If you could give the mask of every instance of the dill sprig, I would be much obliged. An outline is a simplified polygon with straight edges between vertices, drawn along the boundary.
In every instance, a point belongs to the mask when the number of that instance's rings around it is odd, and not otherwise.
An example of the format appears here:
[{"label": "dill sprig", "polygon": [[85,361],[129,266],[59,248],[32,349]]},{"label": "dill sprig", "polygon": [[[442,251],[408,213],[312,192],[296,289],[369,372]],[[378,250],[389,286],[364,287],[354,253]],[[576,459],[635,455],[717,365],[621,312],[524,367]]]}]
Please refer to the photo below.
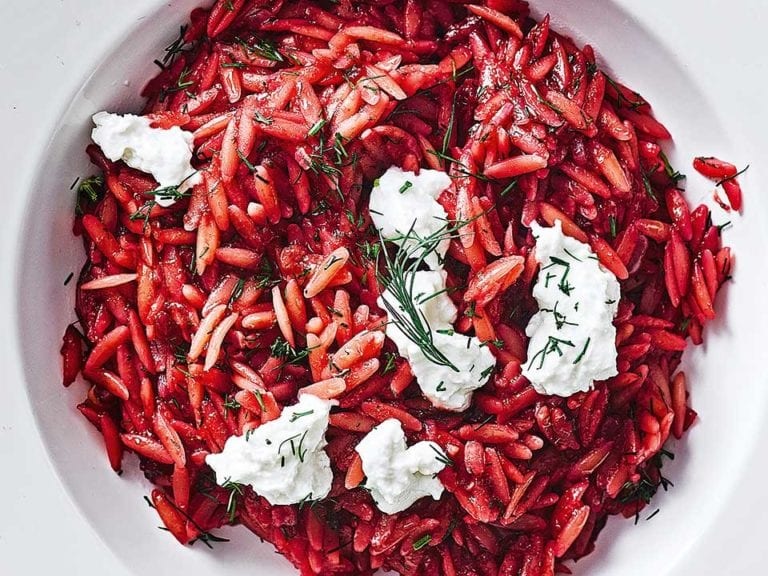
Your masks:
[{"label": "dill sprig", "polygon": [[104,178],[101,176],[94,175],[82,180],[76,180],[71,187],[73,190],[77,185],[76,202],[75,210],[77,215],[83,215],[83,205],[87,203],[97,203],[103,194]]},{"label": "dill sprig", "polygon": [[261,39],[255,36],[249,43],[239,37],[235,37],[236,42],[248,52],[270,61],[277,62],[285,62],[285,57],[279,51],[275,43],[267,39]]},{"label": "dill sprig", "polygon": [[155,64],[162,69],[166,69],[169,65],[173,63],[179,55],[189,49],[188,43],[184,39],[187,30],[187,26],[181,26],[179,30],[179,34],[174,41],[164,48],[164,55],[161,60],[155,60]]},{"label": "dill sprig", "polygon": [[184,91],[195,85],[195,81],[190,78],[192,71],[189,67],[184,67],[179,76],[174,86],[163,89],[160,97],[160,101],[163,102],[168,94]]},{"label": "dill sprig", "polygon": [[228,301],[227,307],[231,308],[234,304],[242,295],[244,291],[245,285],[245,279],[239,278]]},{"label": "dill sprig", "polygon": [[427,534],[414,541],[412,546],[414,551],[418,551],[424,548],[431,542],[432,538],[431,534]]},{"label": "dill sprig", "polygon": [[308,357],[310,350],[309,348],[297,349],[292,347],[287,341],[280,337],[278,337],[270,347],[270,352],[272,356],[283,360],[281,367],[290,364],[298,364]]},{"label": "dill sprig", "polygon": [[434,444],[430,442],[429,446],[436,454],[435,458],[441,463],[447,466],[452,467],[454,463],[452,459],[445,454],[441,449],[436,448]]},{"label": "dill sprig", "polygon": [[230,524],[234,522],[237,513],[238,497],[243,495],[243,485],[232,481],[228,477],[222,485],[223,488],[229,491],[229,496],[226,510]]},{"label": "dill sprig", "polygon": [[[618,502],[625,504],[636,503],[635,524],[638,524],[640,511],[643,506],[649,504],[660,488],[666,492],[669,488],[675,486],[672,482],[662,474],[663,462],[664,456],[674,461],[674,454],[662,448],[658,454],[653,457],[650,461],[653,470],[655,468],[656,474],[652,475],[646,470],[640,470],[640,479],[636,482],[629,481],[624,484],[617,497]],[[658,512],[658,510],[651,514],[647,519],[654,517]]]},{"label": "dill sprig", "polygon": [[[414,232],[415,219],[407,233],[384,238],[379,230],[380,257],[377,261],[377,275],[380,283],[392,297],[394,302],[386,298],[382,299],[391,321],[407,338],[418,346],[426,358],[436,365],[446,366],[457,372],[458,368],[436,347],[429,322],[419,306],[431,298],[436,297],[439,293],[425,296],[414,293],[415,273],[420,270],[429,256],[435,254],[442,241],[458,238],[463,227],[494,209],[492,207],[468,220],[451,223],[447,221],[437,230],[423,238]],[[386,242],[398,243],[399,249],[392,256],[387,250]],[[383,271],[378,261],[383,257],[384,262]],[[470,305],[474,311],[474,302]]]},{"label": "dill sprig", "polygon": [[660,154],[660,158],[662,161],[666,175],[673,181],[676,183],[682,180],[686,180],[686,176],[678,171],[679,170],[674,169],[665,153],[662,151]]},{"label": "dill sprig", "polygon": [[739,177],[748,171],[751,165],[747,165],[747,166],[731,176],[726,177],[720,180],[716,184],[716,186],[721,186],[725,183],[733,180]]},{"label": "dill sprig", "polygon": [[151,212],[155,205],[157,204],[155,200],[148,200],[132,214],[129,215],[129,221],[144,220],[143,229],[144,231],[149,225],[149,223]]},{"label": "dill sprig", "polygon": [[179,201],[192,195],[192,186],[183,186],[198,173],[196,170],[187,176],[178,184],[158,188],[144,193],[145,195],[166,200]]},{"label": "dill sprig", "polygon": [[382,299],[391,321],[405,336],[419,347],[427,359],[435,364],[449,367],[458,372],[458,368],[436,347],[431,327],[428,320],[419,306],[414,291],[415,273],[420,269],[428,255],[433,254],[444,239],[457,235],[459,227],[447,223],[437,231],[424,238],[415,233],[412,226],[406,234],[388,241],[402,240],[400,249],[392,257],[386,249],[386,241],[380,233],[381,253],[384,260],[384,270],[378,273],[379,280],[394,302],[387,298]]},{"label": "dill sprig", "polygon": [[396,367],[397,354],[390,352],[386,352],[384,355],[386,361],[384,366],[382,369],[382,375],[385,375],[395,371]]}]

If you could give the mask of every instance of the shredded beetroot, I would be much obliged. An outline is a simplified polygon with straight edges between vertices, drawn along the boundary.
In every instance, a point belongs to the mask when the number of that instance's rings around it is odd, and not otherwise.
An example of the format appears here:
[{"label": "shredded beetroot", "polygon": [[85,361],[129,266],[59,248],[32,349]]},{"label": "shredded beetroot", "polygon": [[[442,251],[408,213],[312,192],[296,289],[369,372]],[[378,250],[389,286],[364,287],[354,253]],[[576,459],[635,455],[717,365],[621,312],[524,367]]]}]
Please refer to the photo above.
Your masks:
[{"label": "shredded beetroot", "polygon": [[[699,345],[705,324],[715,316],[715,294],[730,274],[732,259],[705,205],[690,210],[660,144],[671,137],[644,99],[600,70],[593,51],[550,29],[548,18],[536,23],[521,0],[485,0],[476,5],[438,0],[308,1],[219,0],[211,10],[196,9],[181,39],[168,48],[161,73],[146,86],[146,113],[157,127],[178,126],[195,134],[195,160],[202,180],[167,209],[153,203],[151,177],[106,159],[94,145],[88,151],[104,177],[82,184],[75,231],[82,233],[88,260],[78,282],[77,311],[83,333],[68,328],[63,347],[65,385],[81,371],[90,388],[79,410],[103,433],[111,466],[119,471],[125,448],[139,456],[143,472],[156,486],[151,499],[166,528],[182,543],[214,539],[210,532],[226,524],[241,524],[274,545],[303,574],[372,574],[379,567],[411,575],[542,576],[569,572],[563,563],[590,553],[608,515],[636,516],[665,481],[661,472],[664,444],[671,433],[679,438],[697,417],[687,404],[686,378],[677,368],[689,340]],[[439,199],[452,220],[466,223],[449,248],[446,266],[451,297],[461,311],[456,330],[487,342],[498,361],[490,382],[475,394],[470,410],[459,414],[436,409],[421,395],[408,366],[381,332],[386,313],[378,307],[377,252],[381,249],[366,206],[373,181],[393,164],[412,171],[428,168],[448,171],[455,184]],[[521,375],[528,345],[524,329],[537,308],[531,294],[537,272],[529,223],[561,221],[565,233],[591,245],[603,265],[621,280],[622,296],[616,323],[619,375],[568,398],[539,396]],[[226,440],[276,418],[302,389],[338,399],[327,435],[335,482],[327,500],[273,507],[247,487],[219,487],[204,456],[221,451]],[[400,420],[411,441],[437,441],[453,463],[439,475],[447,490],[438,502],[425,498],[398,515],[382,515],[361,485],[363,472],[353,448],[366,432],[388,417]],[[734,165],[700,158],[696,168],[728,183],[731,205],[741,204]]]}]

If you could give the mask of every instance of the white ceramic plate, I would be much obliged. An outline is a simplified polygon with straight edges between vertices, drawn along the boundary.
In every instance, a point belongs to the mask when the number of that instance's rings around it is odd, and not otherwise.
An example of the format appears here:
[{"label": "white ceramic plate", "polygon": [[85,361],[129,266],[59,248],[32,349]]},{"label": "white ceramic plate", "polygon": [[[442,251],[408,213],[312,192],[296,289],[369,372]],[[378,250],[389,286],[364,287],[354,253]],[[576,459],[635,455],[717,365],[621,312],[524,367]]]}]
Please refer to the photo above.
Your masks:
[{"label": "white ceramic plate", "polygon": [[[58,348],[63,327],[72,320],[72,289],[62,285],[69,272],[78,272],[82,259],[80,243],[71,237],[71,181],[90,170],[84,153],[91,113],[104,109],[128,111],[138,107],[137,93],[153,68],[152,63],[199,0],[113,2],[4,0],[0,5],[0,152],[6,217],[0,229],[2,318],[5,322],[0,338],[5,393],[0,408],[0,574],[17,575],[55,570],[59,574],[211,574],[279,576],[293,574],[287,563],[243,530],[224,531],[234,541],[211,550],[182,548],[155,527],[159,520],[141,499],[149,487],[135,470],[119,479],[107,468],[97,436],[73,410],[79,396],[60,387]],[[598,576],[758,574],[768,557],[761,538],[761,514],[752,512],[753,500],[760,504],[766,459],[760,448],[768,438],[768,385],[761,361],[768,332],[763,296],[768,283],[765,252],[768,208],[764,202],[767,116],[762,98],[768,87],[762,75],[762,38],[768,7],[745,0],[731,2],[665,1],[547,0],[533,3],[538,12],[551,11],[557,26],[594,45],[612,71],[647,96],[677,139],[673,159],[689,176],[689,198],[693,204],[711,197],[711,186],[688,169],[693,155],[712,154],[753,166],[745,180],[746,217],[736,218],[727,238],[739,257],[735,283],[727,289],[727,315],[708,331],[707,346],[687,356],[694,405],[702,419],[676,451],[679,456],[668,471],[676,487],[653,503],[662,510],[650,523],[611,522],[599,539],[597,552],[579,564],[576,574]]]}]

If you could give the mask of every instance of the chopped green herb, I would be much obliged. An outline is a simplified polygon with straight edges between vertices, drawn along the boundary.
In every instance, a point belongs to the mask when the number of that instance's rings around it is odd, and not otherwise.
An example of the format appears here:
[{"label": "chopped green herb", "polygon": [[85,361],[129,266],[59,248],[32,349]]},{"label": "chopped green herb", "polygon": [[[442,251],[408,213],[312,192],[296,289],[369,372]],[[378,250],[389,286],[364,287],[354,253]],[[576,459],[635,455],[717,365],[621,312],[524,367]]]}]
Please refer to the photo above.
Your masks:
[{"label": "chopped green herb", "polygon": [[591,341],[591,337],[588,337],[586,341],[582,350],[577,357],[573,362],[574,365],[578,364],[582,360],[586,353]]},{"label": "chopped green herb", "polygon": [[240,159],[250,172],[254,173],[257,169],[257,166],[253,165],[243,153],[241,150],[237,149],[237,154]]},{"label": "chopped green herb", "polygon": [[650,181],[647,174],[643,173],[642,175],[643,185],[646,193],[652,200],[657,201],[657,197],[653,189]]},{"label": "chopped green herb", "polygon": [[313,493],[311,492],[298,502],[299,511],[302,510],[304,506],[309,505],[311,509],[320,501],[313,499]]},{"label": "chopped green herb", "polygon": [[313,137],[320,133],[320,132],[327,123],[328,121],[324,119],[320,119],[312,126],[308,132],[308,137]]},{"label": "chopped green herb", "polygon": [[175,61],[179,54],[187,50],[187,43],[184,38],[187,30],[187,26],[181,26],[179,32],[178,36],[172,43],[165,47],[164,51],[165,53],[161,62],[156,62],[163,70]]},{"label": "chopped green herb", "polygon": [[665,172],[669,178],[676,182],[686,179],[686,176],[673,168],[666,154],[662,151],[660,153],[660,157],[664,165]]},{"label": "chopped green herb", "polygon": [[268,258],[263,258],[259,266],[259,270],[253,278],[256,283],[256,287],[259,289],[265,289],[280,283],[280,279],[275,277],[275,271],[274,267]]},{"label": "chopped green herb", "polygon": [[371,261],[375,261],[379,256],[381,248],[381,244],[373,242],[364,242],[356,244],[359,249],[362,257],[366,260]]},{"label": "chopped green herb", "polygon": [[456,111],[458,90],[454,94],[452,102],[451,112],[444,136],[443,135],[442,147],[440,152],[443,156],[447,155],[451,140],[455,124],[455,119]]},{"label": "chopped green herb", "polygon": [[336,164],[341,165],[344,161],[344,159],[350,157],[345,147],[345,142],[347,139],[339,133],[336,133],[334,139],[333,151],[335,152],[336,156]]},{"label": "chopped green herb", "polygon": [[225,411],[224,410],[225,416],[228,412],[228,410],[237,410],[242,407],[238,401],[233,397],[228,396],[223,404]]},{"label": "chopped green herb", "polygon": [[722,234],[723,231],[732,226],[732,222],[731,221],[727,221],[727,222],[717,226],[718,234]]},{"label": "chopped green herb", "polygon": [[227,512],[230,524],[234,522],[236,514],[238,501],[237,497],[243,495],[243,485],[232,481],[228,477],[222,485],[222,487],[230,492],[227,507]]},{"label": "chopped green herb", "polygon": [[228,301],[228,307],[231,308],[236,301],[242,296],[244,290],[245,284],[245,279],[239,278],[236,284]]},{"label": "chopped green herb", "polygon": [[185,67],[181,72],[174,86],[164,88],[160,98],[161,101],[164,101],[167,94],[184,91],[191,87],[196,83],[190,77],[192,72],[189,67]]},{"label": "chopped green herb", "polygon": [[320,214],[324,213],[328,210],[329,206],[325,200],[320,200],[317,205],[309,214],[311,216],[316,216]]},{"label": "chopped green herb", "polygon": [[396,364],[397,354],[390,352],[384,354],[386,360],[384,366],[382,370],[382,376],[392,372],[396,369]]},{"label": "chopped green herb", "polygon": [[495,367],[494,365],[491,365],[481,372],[479,379],[481,381],[485,381],[491,374],[494,371]]},{"label": "chopped green herb", "polygon": [[274,118],[264,116],[261,112],[257,111],[254,114],[254,120],[259,123],[268,126],[274,124]]},{"label": "chopped green herb", "polygon": [[344,212],[346,216],[348,221],[354,226],[359,229],[363,226],[365,218],[364,214],[360,213],[356,218],[352,211],[348,209],[345,209]]},{"label": "chopped green herb", "polygon": [[431,534],[426,534],[413,542],[413,550],[418,551],[424,548],[431,542],[432,538]]},{"label": "chopped green herb", "polygon": [[750,166],[751,165],[747,165],[745,168],[739,171],[735,174],[731,176],[722,179],[716,183],[716,186],[721,186],[725,183],[727,182],[735,179],[742,175],[749,170]]},{"label": "chopped green herb", "polygon": [[405,182],[400,188],[398,193],[402,194],[412,187],[413,187],[413,183],[410,181],[405,181]]},{"label": "chopped green herb", "polygon": [[194,545],[195,542],[200,541],[204,544],[210,549],[214,548],[210,543],[223,543],[231,541],[225,538],[219,537],[209,532],[204,531],[194,540],[190,542],[190,545]]},{"label": "chopped green herb", "polygon": [[77,187],[76,212],[79,216],[83,214],[83,205],[86,203],[97,203],[103,194],[104,180],[102,176],[91,176],[81,181]]},{"label": "chopped green herb", "polygon": [[606,74],[604,74],[606,81],[613,87],[617,94],[617,105],[622,108],[623,102],[627,103],[629,108],[636,109],[646,104],[646,103],[637,92],[632,92],[636,100],[631,100],[627,99],[621,86],[612,78]]},{"label": "chopped green herb", "polygon": [[429,445],[432,450],[436,453],[436,459],[447,466],[453,466],[453,461],[440,449],[435,446],[435,444],[430,442]]},{"label": "chopped green herb", "polygon": [[282,364],[296,364],[301,362],[308,357],[310,350],[307,348],[296,350],[289,343],[280,337],[278,337],[270,347],[270,352],[273,357],[282,359],[285,362]]},{"label": "chopped green herb", "polygon": [[513,189],[517,186],[517,179],[513,179],[498,195],[502,198],[506,197],[509,193]]},{"label": "chopped green herb", "polygon": [[543,348],[536,353],[530,360],[528,368],[530,369],[538,359],[539,361],[537,369],[542,369],[545,361],[548,356],[555,353],[561,358],[564,354],[560,346],[576,347],[571,341],[549,336],[547,341]]},{"label": "chopped green herb", "polygon": [[314,413],[314,410],[307,410],[309,411],[301,412],[297,412],[293,413],[289,421],[291,423],[295,422],[301,418],[310,415]]},{"label": "chopped green herb", "polygon": [[263,40],[256,37],[251,40],[251,44],[238,37],[235,37],[236,42],[249,53],[254,54],[262,58],[275,62],[283,62],[285,59],[276,46],[271,40]]}]

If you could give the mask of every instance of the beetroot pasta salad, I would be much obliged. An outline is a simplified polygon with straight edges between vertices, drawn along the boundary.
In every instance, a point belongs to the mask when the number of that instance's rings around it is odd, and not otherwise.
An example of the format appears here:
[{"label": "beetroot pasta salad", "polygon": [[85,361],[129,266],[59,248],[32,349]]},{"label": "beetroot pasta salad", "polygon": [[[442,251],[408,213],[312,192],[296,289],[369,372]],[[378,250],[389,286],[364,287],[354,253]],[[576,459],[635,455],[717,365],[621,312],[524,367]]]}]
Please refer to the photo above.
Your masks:
[{"label": "beetroot pasta salad", "polygon": [[[679,364],[689,341],[699,345],[734,260],[706,206],[688,208],[681,174],[672,168],[662,148],[672,139],[645,99],[604,71],[592,50],[551,29],[548,16],[536,22],[523,0],[381,0],[295,1],[219,0],[209,9],[198,8],[157,63],[161,72],[144,87],[145,110],[97,112],[88,154],[100,173],[77,182],[75,233],[83,237],[87,261],[77,282],[76,322],[67,328],[62,347],[65,386],[82,376],[88,391],[78,410],[101,432],[112,469],[137,462],[154,489],[148,500],[169,532],[182,544],[221,542],[216,529],[239,524],[273,545],[303,575],[370,575],[381,569],[405,575],[542,576],[571,572],[574,561],[590,553],[609,515],[648,519],[653,495],[671,484],[662,473],[668,437],[680,438],[696,419]],[[693,167],[714,182],[716,200],[726,211],[742,209],[737,166],[704,156]]]}]

